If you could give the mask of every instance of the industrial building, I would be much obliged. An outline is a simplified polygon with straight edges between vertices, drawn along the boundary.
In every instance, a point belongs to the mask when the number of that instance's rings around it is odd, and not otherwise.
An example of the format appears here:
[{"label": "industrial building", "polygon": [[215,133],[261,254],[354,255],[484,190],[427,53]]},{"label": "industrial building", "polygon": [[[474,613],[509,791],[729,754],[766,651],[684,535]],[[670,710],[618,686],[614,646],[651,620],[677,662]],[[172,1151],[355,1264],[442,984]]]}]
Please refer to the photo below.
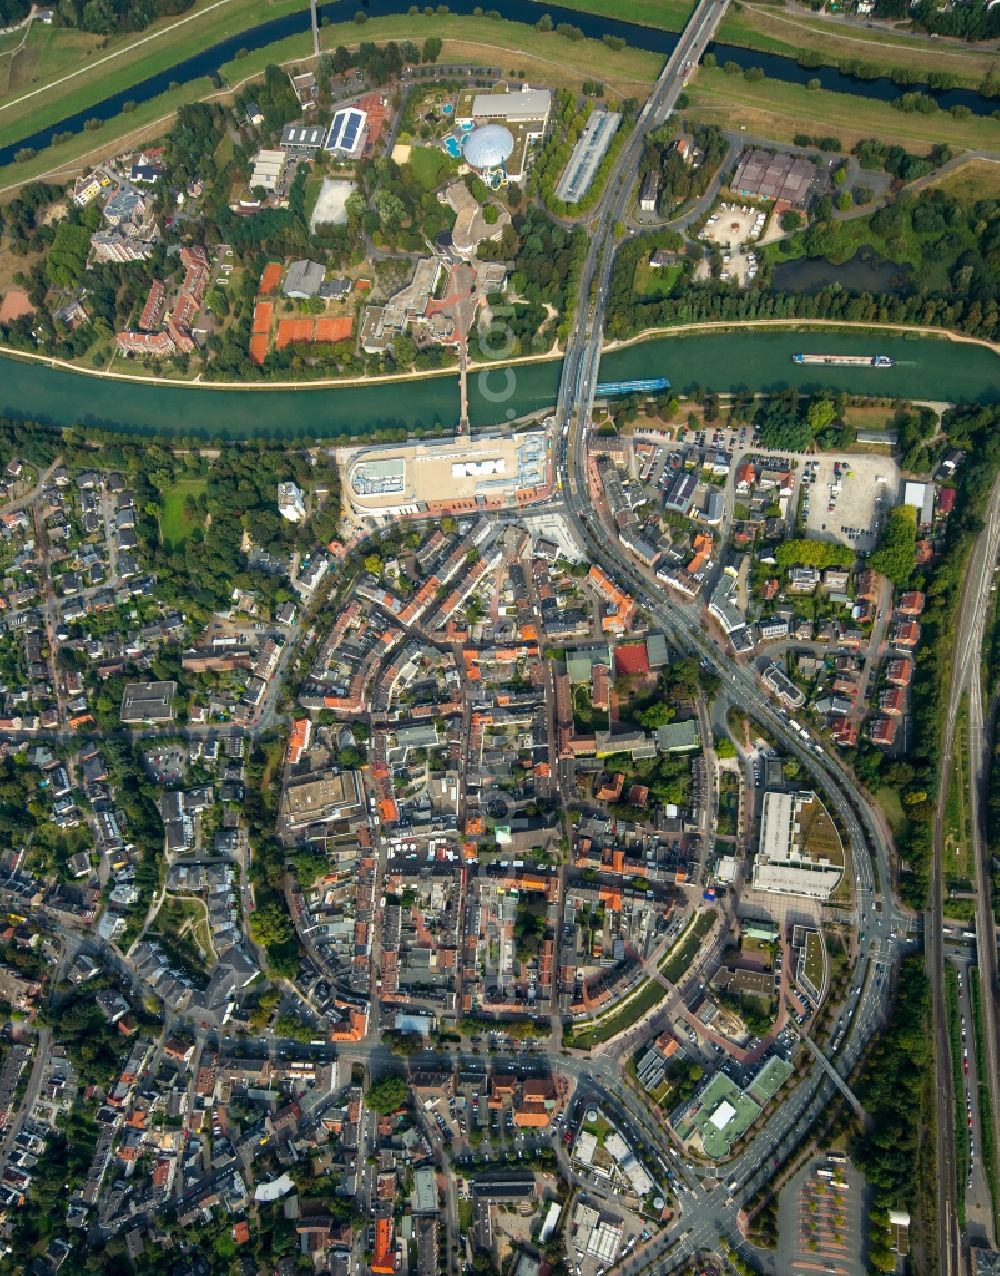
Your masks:
[{"label": "industrial building", "polygon": [[566,203],[575,205],[586,194],[621,122],[621,113],[606,111],[594,111],[588,120],[580,137],[576,143],[555,191],[556,197]]},{"label": "industrial building", "polygon": [[741,196],[785,203],[802,209],[806,206],[813,184],[817,179],[817,169],[809,160],[785,154],[773,155],[764,150],[753,149],[744,153],[739,162],[731,184],[732,190]]},{"label": "industrial building", "polygon": [[347,463],[344,488],[354,514],[379,521],[411,514],[473,513],[531,499],[545,488],[549,471],[548,438],[544,430],[501,437],[481,437],[418,442],[377,449],[366,448],[353,453]]},{"label": "industrial building", "polygon": [[785,793],[768,791],[764,795],[760,829],[759,849],[754,863],[752,882],[754,889],[780,894],[798,895],[816,899],[830,899],[844,873],[844,854],[840,837],[832,820],[817,795],[811,792]]},{"label": "industrial building", "polygon": [[906,481],[904,485],[903,503],[914,508],[917,512],[918,525],[924,527],[929,526],[933,523],[935,490],[934,484],[911,481]]}]

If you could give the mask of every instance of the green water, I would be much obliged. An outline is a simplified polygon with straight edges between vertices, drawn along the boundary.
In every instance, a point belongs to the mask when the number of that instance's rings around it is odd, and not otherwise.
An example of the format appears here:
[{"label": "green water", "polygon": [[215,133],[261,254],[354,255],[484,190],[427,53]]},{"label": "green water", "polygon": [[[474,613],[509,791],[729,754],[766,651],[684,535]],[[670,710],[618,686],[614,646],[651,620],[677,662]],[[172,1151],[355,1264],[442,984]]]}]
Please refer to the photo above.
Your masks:
[{"label": "green water", "polygon": [[[226,390],[186,386],[162,386],[94,378],[37,363],[0,357],[0,414],[60,425],[87,424],[131,431],[219,437],[277,437],[308,438],[362,435],[379,427],[453,427],[460,410],[456,375],[360,387]],[[659,338],[607,355],[601,363],[602,380],[666,376],[680,392],[695,384],[720,392],[747,389],[771,391],[793,385],[806,392],[824,387],[914,399],[1000,401],[1000,358],[984,347],[937,340],[827,332],[796,333],[751,331]],[[554,361],[514,367],[508,379],[502,369],[470,377],[470,415],[473,425],[493,425],[553,404],[561,365]],[[796,351],[894,355],[897,365],[890,369],[798,367],[790,360]]]}]

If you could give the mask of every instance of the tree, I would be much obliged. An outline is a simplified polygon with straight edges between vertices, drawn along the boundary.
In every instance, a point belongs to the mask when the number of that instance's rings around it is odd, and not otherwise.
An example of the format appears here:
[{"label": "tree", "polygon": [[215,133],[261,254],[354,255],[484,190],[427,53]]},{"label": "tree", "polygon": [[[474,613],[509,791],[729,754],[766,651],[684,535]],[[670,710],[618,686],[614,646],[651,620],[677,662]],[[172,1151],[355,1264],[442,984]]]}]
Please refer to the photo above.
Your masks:
[{"label": "tree", "polygon": [[806,420],[811,431],[814,436],[831,424],[836,419],[836,409],[832,400],[827,398],[816,398],[810,404],[806,413]]},{"label": "tree", "polygon": [[426,63],[436,63],[442,51],[442,40],[434,35],[424,40],[422,52],[422,61]]},{"label": "tree", "polygon": [[755,416],[755,423],[761,428],[761,441],[764,447],[775,450],[797,452],[804,451],[812,441],[812,432],[807,422],[800,417],[794,404],[782,399],[773,399],[759,407]]},{"label": "tree", "polygon": [[831,567],[849,568],[855,560],[854,551],[848,546],[831,542],[822,542],[805,539],[792,539],[778,546],[775,551],[775,558],[779,567],[786,570],[793,566],[811,566],[821,570]]},{"label": "tree", "polygon": [[259,944],[266,948],[278,946],[289,942],[295,935],[289,916],[276,904],[268,904],[252,913],[249,920],[249,928],[252,938]]},{"label": "tree", "polygon": [[380,188],[376,193],[373,199],[373,205],[379,219],[380,226],[383,231],[391,230],[399,227],[406,214],[406,208],[401,199],[391,191],[386,188]]},{"label": "tree", "polygon": [[781,229],[787,233],[792,233],[796,231],[801,227],[803,219],[801,213],[794,209],[789,209],[781,215],[780,221]]},{"label": "tree", "polygon": [[407,1085],[403,1076],[389,1075],[370,1087],[365,1097],[365,1106],[380,1115],[386,1115],[399,1109],[405,1102],[407,1095]]},{"label": "tree", "polygon": [[636,718],[640,725],[647,730],[654,730],[672,721],[675,715],[674,710],[664,702],[660,701],[641,710],[636,713]]},{"label": "tree", "polygon": [[914,569],[917,529],[916,510],[913,506],[903,505],[890,510],[878,545],[868,558],[871,569],[886,576],[898,586],[905,585]]}]

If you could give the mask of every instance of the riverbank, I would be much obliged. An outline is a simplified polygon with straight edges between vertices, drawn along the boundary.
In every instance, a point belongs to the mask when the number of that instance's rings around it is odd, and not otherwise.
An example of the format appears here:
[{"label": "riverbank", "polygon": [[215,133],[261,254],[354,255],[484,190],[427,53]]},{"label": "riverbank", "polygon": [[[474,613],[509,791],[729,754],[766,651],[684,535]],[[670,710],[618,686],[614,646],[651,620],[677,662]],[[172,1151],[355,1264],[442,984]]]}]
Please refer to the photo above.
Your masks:
[{"label": "riverbank", "polygon": [[809,319],[760,318],[756,319],[719,321],[702,321],[646,330],[634,337],[606,344],[603,348],[605,355],[659,338],[708,331],[719,334],[753,328],[793,330],[797,332],[830,329],[872,333],[891,332],[916,335],[929,340],[937,339],[980,346],[1000,356],[1000,342],[994,342],[950,329],[891,323],[871,323],[860,321]]},{"label": "riverbank", "polygon": [[[747,3],[728,10],[720,26],[717,39],[721,42],[797,59],[804,53],[817,56],[823,66],[835,66],[854,61],[889,77],[901,71],[922,82],[932,73],[951,75],[957,85],[976,89],[994,73],[996,57],[993,48],[870,27],[840,15],[818,15],[807,11]],[[900,94],[911,87],[900,85]]]},{"label": "riverbank", "polygon": [[[62,120],[179,63],[205,49],[248,28],[308,9],[308,0],[206,0],[179,17],[164,19],[151,25],[145,32],[111,36],[107,41],[95,35],[90,49],[76,49],[73,69],[63,70],[64,60],[55,50],[61,41],[78,40],[82,34],[71,28],[48,28],[50,49],[26,50],[16,57],[27,66],[11,68],[10,79],[28,86],[0,99],[0,148],[24,136],[24,120],[35,130]],[[53,66],[47,75],[46,64]]]},{"label": "riverbank", "polygon": [[[215,0],[202,12],[229,32],[221,39],[192,39],[196,13],[95,60],[93,66],[69,72],[53,80],[47,90],[34,87],[0,106],[0,161],[9,166],[18,152],[37,152],[24,161],[23,180],[68,166],[69,153],[45,155],[55,134],[74,134],[71,145],[78,154],[93,148],[77,136],[85,126],[102,132],[110,150],[122,133],[135,129],[122,115],[140,109],[151,119],[166,113],[156,99],[167,92],[192,94],[195,82],[221,73],[223,80],[241,77],[271,61],[307,60],[312,51],[307,14],[300,0],[271,0],[263,22],[249,25],[248,0]],[[538,60],[550,67],[545,78],[556,84],[560,67],[566,67],[574,78],[599,78],[622,94],[638,93],[656,75],[635,59],[667,57],[677,43],[668,18],[661,26],[624,20],[617,16],[625,7],[621,0],[588,0],[580,7],[545,6],[557,28],[549,33],[535,30],[539,6],[532,0],[508,0],[502,16],[458,0],[456,13],[432,11],[402,14],[397,0],[369,0],[366,9],[352,11],[345,0],[336,0],[320,8],[322,47],[356,43],[361,30],[368,41],[422,39],[429,35],[472,46],[502,48],[520,60]],[[888,102],[898,95],[898,87],[885,79],[856,82],[835,69],[838,58],[830,57],[831,65],[806,72],[795,59],[796,45],[788,46],[791,56],[719,44],[713,47],[721,62],[734,60],[743,68],[761,64],[769,78],[801,89],[815,74],[833,96]],[[944,108],[958,102],[988,121],[991,105],[965,89],[933,94]],[[985,145],[972,130],[965,141],[950,127],[947,141],[972,148]],[[587,38],[569,40],[558,32],[561,24],[575,29]],[[602,43],[603,35],[623,43],[621,50]]]},{"label": "riverbank", "polygon": [[[205,441],[259,437],[303,440],[386,437],[454,430],[459,418],[459,382],[455,372],[434,372],[402,379],[250,386],[245,384],[183,383],[81,374],[41,356],[32,359],[1,356],[0,417]],[[996,347],[938,332],[818,322],[810,324],[763,320],[732,327],[701,323],[650,333],[606,350],[599,369],[602,380],[629,380],[657,375],[668,379],[676,394],[749,391],[766,394],[792,388],[809,395],[825,390],[911,400],[1000,402]],[[481,365],[469,376],[469,416],[473,428],[511,427],[513,422],[551,412],[558,393],[561,359],[528,356],[513,364]],[[796,366],[791,356],[804,348],[851,355],[885,353],[896,361],[889,369]],[[824,333],[806,342],[805,332]]]},{"label": "riverbank", "polygon": [[1000,126],[988,115],[957,119],[947,111],[905,113],[894,108],[890,102],[864,96],[863,86],[856,95],[768,78],[749,82],[740,74],[727,74],[722,68],[700,67],[688,89],[690,106],[685,115],[693,120],[731,129],[736,118],[749,134],[790,143],[807,123],[811,131],[834,134],[846,151],[863,138],[876,137],[887,144],[897,144],[924,156],[936,145],[944,142],[956,149],[990,153],[1000,148]]},{"label": "riverbank", "polygon": [[[598,39],[570,41],[554,33],[544,37],[525,24],[506,20],[442,15],[414,18],[402,14],[368,19],[362,26],[352,21],[320,28],[320,49],[327,52],[341,46],[355,51],[362,42],[381,43],[434,36],[443,40],[440,64],[506,65],[512,58],[527,78],[579,91],[584,81],[599,77],[614,96],[645,96],[662,67],[664,54],[629,47],[612,52]],[[65,141],[40,148],[32,158],[0,167],[4,180],[0,196],[9,198],[28,181],[71,177],[116,149],[163,135],[180,106],[197,101],[219,101],[228,105],[248,80],[260,77],[267,65],[314,67],[311,35],[305,29],[253,50],[230,49],[226,60],[208,70],[220,72],[226,86],[220,90],[206,74],[160,91],[124,114],[117,114],[92,131],[75,132]],[[58,126],[66,117],[48,109],[32,120],[36,127]],[[0,106],[0,148],[17,144],[9,127],[4,128]],[[303,8],[297,4],[289,7],[292,18]],[[86,106],[95,109],[103,98]]]},{"label": "riverbank", "polygon": [[[376,377],[330,378],[302,381],[246,382],[171,379],[150,374],[133,374],[84,367],[45,355],[19,350],[0,344],[0,358],[32,362],[65,372],[102,380],[169,389],[190,389],[246,393],[258,391],[275,392],[345,389],[392,385],[436,379],[458,379],[457,367],[388,374]],[[949,329],[922,327],[918,325],[811,319],[760,318],[728,321],[700,321],[647,330],[633,337],[604,343],[602,358],[652,342],[704,333],[720,336],[755,329],[803,332],[829,330],[860,334],[897,333],[921,338],[977,346],[1000,356],[1000,344]],[[490,361],[470,361],[469,366],[470,379],[479,374],[562,362],[563,351],[554,349],[546,353],[505,360],[501,363]]]}]

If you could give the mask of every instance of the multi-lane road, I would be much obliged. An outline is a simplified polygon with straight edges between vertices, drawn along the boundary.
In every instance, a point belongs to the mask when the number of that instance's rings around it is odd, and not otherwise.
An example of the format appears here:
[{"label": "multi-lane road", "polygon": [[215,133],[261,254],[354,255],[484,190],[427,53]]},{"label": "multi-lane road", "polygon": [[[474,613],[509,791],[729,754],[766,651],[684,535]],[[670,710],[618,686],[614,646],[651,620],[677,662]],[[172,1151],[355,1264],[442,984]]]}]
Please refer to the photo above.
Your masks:
[{"label": "multi-lane road", "polygon": [[883,826],[845,768],[814,741],[804,740],[765,694],[752,670],[729,660],[703,631],[697,609],[667,600],[650,574],[642,571],[595,519],[587,493],[586,452],[601,352],[605,306],[613,266],[618,225],[624,220],[646,134],[666,117],[676,103],[689,68],[698,61],[726,6],[716,0],[701,0],[614,169],[590,230],[591,242],[581,279],[575,323],[567,346],[557,404],[557,465],[567,516],[589,557],[625,587],[679,648],[694,655],[719,675],[726,693],[765,725],[814,778],[836,811],[851,843],[857,918],[861,940],[853,1005],[841,1012],[841,1049],[830,1063],[816,1063],[808,1078],[793,1091],[743,1154],[727,1167],[726,1183],[696,1190],[684,1200],[681,1237],[674,1228],[628,1264],[626,1270],[670,1271],[699,1247],[724,1237],[738,1246],[741,1242],[735,1226],[736,1211],[793,1148],[832,1097],[835,1083],[828,1073],[829,1064],[846,1078],[880,1021],[888,984],[888,965],[907,942],[910,918],[893,903],[889,848]]}]

